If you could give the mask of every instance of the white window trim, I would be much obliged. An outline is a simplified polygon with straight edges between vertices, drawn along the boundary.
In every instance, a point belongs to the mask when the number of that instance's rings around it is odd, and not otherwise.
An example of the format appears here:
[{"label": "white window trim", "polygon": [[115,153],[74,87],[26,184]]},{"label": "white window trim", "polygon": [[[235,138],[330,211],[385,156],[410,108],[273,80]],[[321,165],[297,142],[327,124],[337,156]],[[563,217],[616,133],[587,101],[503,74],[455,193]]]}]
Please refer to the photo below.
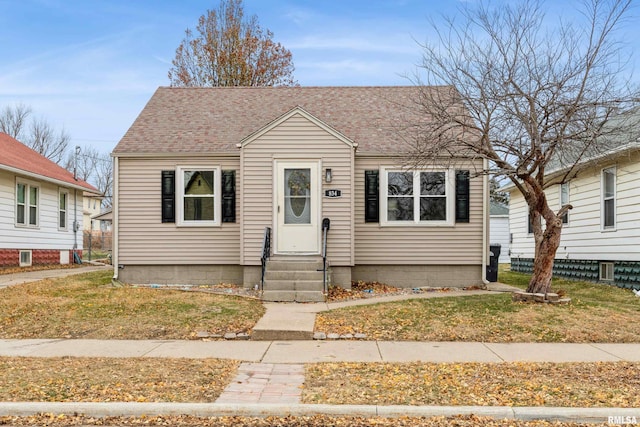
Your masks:
[{"label": "white window trim", "polygon": [[[40,201],[41,195],[41,189],[39,183],[33,181],[17,178],[15,183],[14,190],[15,194],[14,201],[14,222],[16,227],[25,228],[31,228],[35,229],[39,228],[40,224],[39,220],[41,203]],[[19,223],[18,220],[17,210],[18,204],[18,195],[17,188],[18,184],[25,185],[25,223]],[[30,192],[31,188],[37,188],[36,213],[36,219],[35,224],[30,224],[31,215],[30,210]]]},{"label": "white window trim", "polygon": [[[32,258],[32,251],[30,250],[20,250],[19,253],[19,266],[22,267],[27,267],[32,266],[33,261]],[[29,261],[24,263],[22,261],[22,255],[26,253],[29,257]]]},{"label": "white window trim", "polygon": [[[432,168],[406,169],[395,167],[380,167],[380,174],[379,196],[380,200],[380,225],[393,227],[404,226],[433,227],[451,227],[455,225],[455,172],[453,169],[439,168]],[[388,205],[388,172],[412,172],[414,175],[414,197],[419,199],[419,190],[416,194],[415,188],[419,186],[419,172],[445,172],[446,219],[443,221],[419,221],[419,203],[414,203],[414,220],[410,221],[390,221],[387,219]]]},{"label": "white window trim", "polygon": [[[601,231],[605,232],[609,232],[616,231],[617,225],[617,170],[615,165],[601,169],[601,192],[600,196],[601,200]],[[613,217],[614,223],[612,226],[605,226],[605,200],[610,200],[605,198],[605,171],[613,171],[614,180],[613,187],[613,197],[614,213]]]},{"label": "white window trim", "polygon": [[[68,231],[69,217],[69,192],[65,189],[59,187],[58,198],[58,231]],[[64,210],[65,214],[65,223],[63,227],[60,226],[60,217],[63,210],[60,206],[60,195],[65,194],[66,205]]]},{"label": "white window trim", "polygon": [[[559,185],[559,200],[560,208],[561,208],[565,205],[570,204],[571,197],[570,186],[570,182],[566,182]],[[571,219],[569,214],[569,210],[566,213],[567,223],[563,222],[563,227],[567,227],[570,225]],[[563,204],[562,196],[563,198],[563,187],[566,186],[566,189],[567,199]]]},{"label": "white window trim", "polygon": [[[221,170],[220,166],[188,165],[186,166],[178,166],[176,169],[176,186],[175,190],[176,204],[176,225],[182,227],[204,227],[221,226]],[[184,220],[184,171],[191,171],[189,170],[206,171],[214,171],[214,221],[188,221]]]},{"label": "white window trim", "polygon": [[[600,262],[599,265],[599,280],[604,281],[613,281],[614,279],[614,263],[612,262]],[[608,273],[606,272],[610,273],[610,278],[609,275],[602,273]]]}]

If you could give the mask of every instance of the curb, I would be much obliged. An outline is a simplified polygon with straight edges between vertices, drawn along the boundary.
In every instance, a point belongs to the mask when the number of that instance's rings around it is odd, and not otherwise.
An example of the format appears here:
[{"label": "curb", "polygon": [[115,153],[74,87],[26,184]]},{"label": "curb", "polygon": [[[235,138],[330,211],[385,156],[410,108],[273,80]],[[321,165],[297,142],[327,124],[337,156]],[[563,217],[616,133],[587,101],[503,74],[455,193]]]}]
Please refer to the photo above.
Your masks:
[{"label": "curb", "polygon": [[46,413],[73,415],[81,414],[86,416],[99,417],[115,416],[186,415],[201,417],[241,416],[248,417],[287,416],[311,416],[315,415],[395,418],[402,417],[426,417],[464,415],[475,415],[503,419],[560,421],[582,423],[618,423],[617,421],[636,423],[640,418],[640,408],[584,408],[562,407],[521,407],[499,406],[400,406],[297,404],[293,405],[273,404],[227,404],[205,403],[154,403],[120,402],[101,403],[87,402],[0,402],[0,416],[29,416]]}]

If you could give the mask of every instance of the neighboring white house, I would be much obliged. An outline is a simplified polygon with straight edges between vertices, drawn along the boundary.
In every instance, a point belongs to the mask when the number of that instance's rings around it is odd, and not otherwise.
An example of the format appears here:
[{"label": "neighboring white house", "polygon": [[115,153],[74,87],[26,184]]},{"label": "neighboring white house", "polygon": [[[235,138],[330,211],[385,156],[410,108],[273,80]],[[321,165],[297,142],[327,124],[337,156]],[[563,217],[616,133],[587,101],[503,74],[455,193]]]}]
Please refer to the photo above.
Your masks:
[{"label": "neighboring white house", "polygon": [[501,246],[501,250],[498,262],[501,263],[510,263],[510,239],[509,216],[509,207],[503,204],[492,201],[490,203],[490,245],[498,244]]},{"label": "neighboring white house", "polygon": [[[573,206],[564,220],[560,245],[554,262],[554,275],[584,280],[600,281],[615,284],[621,287],[640,289],[640,147],[636,141],[622,146],[606,155],[592,161],[592,166],[582,172],[568,183],[552,185],[546,192],[551,207],[558,208],[568,203]],[[510,206],[509,217],[512,236],[511,255],[511,270],[531,272],[534,255],[534,240],[528,220],[528,209],[523,196],[515,187],[510,187]]]},{"label": "neighboring white house", "polygon": [[101,213],[102,209],[101,209],[103,197],[102,195],[85,192],[83,196],[83,231],[101,231],[101,225],[100,220],[96,220],[93,218]]},{"label": "neighboring white house", "polygon": [[83,181],[74,179],[73,174],[6,134],[0,132],[0,266],[27,266],[38,264],[68,264],[74,260],[74,250],[80,258],[83,247],[82,232],[83,210],[82,201],[84,192],[99,192],[94,187]]}]

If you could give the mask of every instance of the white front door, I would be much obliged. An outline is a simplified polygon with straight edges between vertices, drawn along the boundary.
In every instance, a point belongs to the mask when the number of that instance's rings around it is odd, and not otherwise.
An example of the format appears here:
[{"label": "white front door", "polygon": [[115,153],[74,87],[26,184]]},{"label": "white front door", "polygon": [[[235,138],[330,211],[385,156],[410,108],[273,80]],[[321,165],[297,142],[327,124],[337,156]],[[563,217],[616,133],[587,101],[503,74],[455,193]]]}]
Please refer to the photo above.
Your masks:
[{"label": "white front door", "polygon": [[277,253],[319,253],[320,249],[319,239],[320,235],[319,226],[319,162],[276,161],[275,205],[276,209],[276,219],[275,248]]}]

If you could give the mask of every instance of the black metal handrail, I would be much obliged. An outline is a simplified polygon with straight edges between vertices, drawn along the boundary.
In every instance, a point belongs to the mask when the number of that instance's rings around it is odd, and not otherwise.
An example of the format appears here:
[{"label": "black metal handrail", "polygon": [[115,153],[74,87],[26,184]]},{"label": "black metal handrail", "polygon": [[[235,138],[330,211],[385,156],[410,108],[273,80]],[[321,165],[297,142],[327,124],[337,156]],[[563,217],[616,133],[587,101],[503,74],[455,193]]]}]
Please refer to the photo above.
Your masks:
[{"label": "black metal handrail", "polygon": [[261,267],[262,265],[261,274],[261,279],[260,284],[261,288],[260,291],[262,291],[264,287],[264,279],[266,268],[266,261],[270,258],[271,250],[271,227],[265,227],[263,242],[261,258]]},{"label": "black metal handrail", "polygon": [[325,295],[328,294],[327,273],[327,238],[328,232],[330,228],[330,218],[324,218],[322,222],[322,226],[323,238],[322,247],[323,269],[323,287]]}]

